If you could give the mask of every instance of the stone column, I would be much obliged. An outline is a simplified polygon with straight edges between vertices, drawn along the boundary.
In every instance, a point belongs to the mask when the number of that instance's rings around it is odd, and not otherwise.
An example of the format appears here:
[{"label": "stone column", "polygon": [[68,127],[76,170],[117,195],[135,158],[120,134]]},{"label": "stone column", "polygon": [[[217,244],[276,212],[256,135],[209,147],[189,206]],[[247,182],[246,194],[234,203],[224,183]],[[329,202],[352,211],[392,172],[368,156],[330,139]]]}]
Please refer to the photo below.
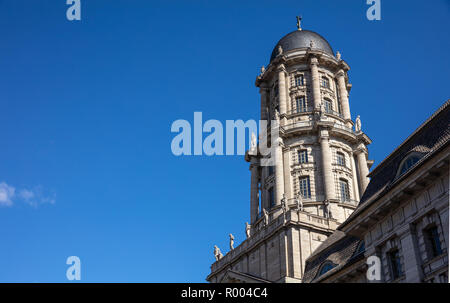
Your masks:
[{"label": "stone column", "polygon": [[278,68],[278,84],[279,104],[279,111],[280,117],[283,117],[286,113],[287,104],[286,97],[286,78],[285,74],[286,70],[284,65],[282,63]]},{"label": "stone column", "polygon": [[367,163],[366,152],[363,148],[359,148],[356,152],[358,163],[359,174],[360,180],[360,192],[362,196],[369,182],[369,178],[367,177],[369,173]]},{"label": "stone column", "polygon": [[348,92],[346,87],[345,76],[345,72],[341,69],[337,74],[338,87],[339,91],[340,102],[342,107],[342,113],[345,120],[347,120],[347,126],[351,127],[351,117],[349,103],[348,96]]},{"label": "stone column", "polygon": [[329,136],[327,130],[320,130],[320,139],[322,158],[322,173],[324,182],[325,200],[335,199],[337,197],[335,196],[334,179],[332,173],[332,161],[331,152],[329,144]]},{"label": "stone column", "polygon": [[257,220],[258,216],[259,199],[258,198],[258,183],[259,175],[258,170],[259,168],[256,157],[252,157],[250,166],[251,174],[251,193],[250,202],[251,200],[250,210],[251,214],[250,215],[250,224],[252,224]]},{"label": "stone column", "polygon": [[284,179],[283,158],[283,154],[282,150],[283,146],[283,142],[281,138],[279,138],[274,142],[275,146],[274,148],[275,152],[275,199],[275,203],[276,205],[280,205],[284,192]]},{"label": "stone column", "polygon": [[403,270],[405,274],[406,279],[405,283],[418,283],[422,282],[423,274],[421,266],[420,257],[418,248],[417,243],[417,238],[414,226],[410,225],[407,228],[400,236],[401,245],[402,249],[404,264]]},{"label": "stone column", "polygon": [[314,109],[319,108],[320,106],[321,101],[320,84],[320,78],[318,70],[318,59],[313,57],[310,61],[310,65],[312,78],[313,101],[313,105]]},{"label": "stone column", "polygon": [[260,88],[261,100],[261,120],[267,120],[268,116],[267,106],[268,102],[267,103],[268,97],[268,88],[264,85],[266,84],[261,84]]},{"label": "stone column", "polygon": [[356,166],[354,156],[352,152],[350,155],[351,160],[350,158],[351,163],[352,175],[353,184],[354,194],[355,200],[359,201],[361,197],[360,198],[359,188],[359,184],[357,176]]},{"label": "stone column", "polygon": [[[284,162],[284,188],[287,200],[293,198],[292,190],[291,171],[290,169],[291,165],[291,153],[289,149],[285,149],[283,156]],[[285,202],[289,203],[289,200]]]}]

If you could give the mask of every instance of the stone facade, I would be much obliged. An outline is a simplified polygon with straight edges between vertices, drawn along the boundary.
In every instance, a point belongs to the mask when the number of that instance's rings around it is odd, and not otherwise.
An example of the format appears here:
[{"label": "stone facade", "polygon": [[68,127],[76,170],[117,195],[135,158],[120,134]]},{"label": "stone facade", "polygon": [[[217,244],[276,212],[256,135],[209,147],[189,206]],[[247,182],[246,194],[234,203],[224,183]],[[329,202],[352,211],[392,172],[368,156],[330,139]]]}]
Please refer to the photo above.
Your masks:
[{"label": "stone facade", "polygon": [[[309,258],[307,262],[304,282],[448,282],[449,212],[449,194],[450,126],[450,99],[390,155],[369,174],[371,181],[356,210],[338,229],[329,239],[336,239],[325,244]],[[368,267],[367,259],[375,255],[380,261],[380,280],[369,280],[366,275]],[[321,268],[332,260],[335,265],[326,272],[321,272]],[[332,258],[339,251],[339,259]],[[342,246],[345,241],[351,244]],[[357,245],[364,248],[358,251]]]},{"label": "stone facade", "polygon": [[[228,272],[233,271],[233,279],[251,283],[250,277],[271,282],[301,282],[307,258],[337,227],[349,217],[356,207],[368,183],[367,175],[372,162],[367,159],[367,145],[372,142],[364,133],[353,129],[348,96],[351,88],[347,74],[349,67],[345,61],[334,56],[326,40],[317,34],[300,30],[283,37],[277,45],[293,45],[285,39],[294,39],[297,44],[308,37],[315,39],[305,47],[290,49],[274,48],[279,52],[256,79],[256,86],[260,88],[261,104],[261,120],[279,120],[279,137],[274,148],[275,166],[262,166],[262,156],[246,154],[246,159],[250,164],[251,177],[250,212],[251,236],[211,266],[211,273],[206,279],[211,282],[230,281]],[[302,208],[297,210],[296,198],[301,196]],[[268,224],[264,221],[263,209],[268,212]],[[282,211],[282,201],[286,201],[287,211]],[[241,280],[235,277],[242,272]]]}]

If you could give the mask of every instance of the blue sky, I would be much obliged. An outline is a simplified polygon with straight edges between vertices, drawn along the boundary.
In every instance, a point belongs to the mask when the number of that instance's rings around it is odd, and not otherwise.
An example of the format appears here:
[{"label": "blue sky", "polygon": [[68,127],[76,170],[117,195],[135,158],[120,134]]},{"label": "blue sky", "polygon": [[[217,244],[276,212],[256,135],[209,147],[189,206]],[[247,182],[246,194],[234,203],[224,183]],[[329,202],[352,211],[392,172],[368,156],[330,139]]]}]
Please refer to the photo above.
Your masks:
[{"label": "blue sky", "polygon": [[382,21],[367,21],[365,1],[264,1],[210,1],[202,0],[168,1],[82,0],[81,21],[67,21],[65,0],[0,0],[0,126],[3,132],[0,157],[0,282],[66,282],[67,256],[79,256],[82,263],[82,282],[203,282],[214,259],[212,251],[214,243],[227,252],[229,232],[234,233],[237,245],[245,238],[244,225],[249,216],[249,169],[242,156],[208,156],[175,157],[171,152],[171,123],[178,118],[193,121],[193,111],[203,111],[203,119],[259,119],[259,93],[253,82],[262,64],[267,65],[272,49],[280,38],[296,28],[295,15],[302,14],[304,28],[322,34],[351,66],[350,81],[353,85],[350,95],[351,116],[361,115],[363,130],[374,140],[368,151],[376,165],[386,156],[449,97],[450,2],[445,0],[421,1],[382,1]]}]

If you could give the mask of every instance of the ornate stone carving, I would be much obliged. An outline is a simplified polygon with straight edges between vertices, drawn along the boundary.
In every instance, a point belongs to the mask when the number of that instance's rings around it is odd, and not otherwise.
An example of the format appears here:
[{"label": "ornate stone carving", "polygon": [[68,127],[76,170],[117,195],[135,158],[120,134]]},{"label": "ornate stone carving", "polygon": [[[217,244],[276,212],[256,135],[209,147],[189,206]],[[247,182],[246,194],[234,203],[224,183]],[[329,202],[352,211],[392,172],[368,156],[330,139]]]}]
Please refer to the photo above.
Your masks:
[{"label": "ornate stone carving", "polygon": [[356,132],[360,132],[361,130],[361,120],[359,114],[356,118],[355,123],[355,130]]},{"label": "ornate stone carving", "polygon": [[278,54],[279,56],[283,54],[283,49],[281,45],[279,45],[278,48]]},{"label": "ornate stone carving", "polygon": [[269,223],[269,215],[266,209],[263,209],[264,222],[264,226],[267,226]]},{"label": "ornate stone carving", "polygon": [[303,211],[303,200],[302,196],[300,192],[298,192],[295,199],[296,205],[297,212],[298,211]]},{"label": "ornate stone carving", "polygon": [[247,239],[250,238],[251,234],[251,226],[248,222],[244,223],[246,224],[246,230],[245,228]]},{"label": "ornate stone carving", "polygon": [[216,261],[218,261],[223,258],[223,255],[220,250],[215,244],[214,246],[214,254]]}]

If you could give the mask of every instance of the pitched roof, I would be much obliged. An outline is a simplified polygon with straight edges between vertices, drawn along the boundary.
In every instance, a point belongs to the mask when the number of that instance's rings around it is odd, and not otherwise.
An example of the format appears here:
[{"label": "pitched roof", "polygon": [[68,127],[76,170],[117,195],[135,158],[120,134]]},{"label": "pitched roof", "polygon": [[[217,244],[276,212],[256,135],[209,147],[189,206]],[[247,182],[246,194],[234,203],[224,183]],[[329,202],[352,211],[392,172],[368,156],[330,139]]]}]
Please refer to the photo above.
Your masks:
[{"label": "pitched roof", "polygon": [[[364,254],[357,252],[357,250],[361,242],[361,240],[355,237],[347,235],[341,231],[337,230],[321,244],[306,261],[303,279],[303,283],[310,283],[315,281],[341,269],[342,268],[352,263]],[[318,276],[318,272],[326,262],[331,262],[336,265],[334,268],[322,276]]]},{"label": "pitched roof", "polygon": [[421,125],[386,158],[369,174],[371,178],[370,182],[361,199],[360,204],[364,203],[371,198],[380,194],[385,191],[389,190],[391,186],[399,178],[396,178],[400,163],[410,152],[418,152],[423,154],[421,159],[414,166],[418,166],[432,154],[441,147],[449,142],[450,136],[450,98],[431,116]]}]

